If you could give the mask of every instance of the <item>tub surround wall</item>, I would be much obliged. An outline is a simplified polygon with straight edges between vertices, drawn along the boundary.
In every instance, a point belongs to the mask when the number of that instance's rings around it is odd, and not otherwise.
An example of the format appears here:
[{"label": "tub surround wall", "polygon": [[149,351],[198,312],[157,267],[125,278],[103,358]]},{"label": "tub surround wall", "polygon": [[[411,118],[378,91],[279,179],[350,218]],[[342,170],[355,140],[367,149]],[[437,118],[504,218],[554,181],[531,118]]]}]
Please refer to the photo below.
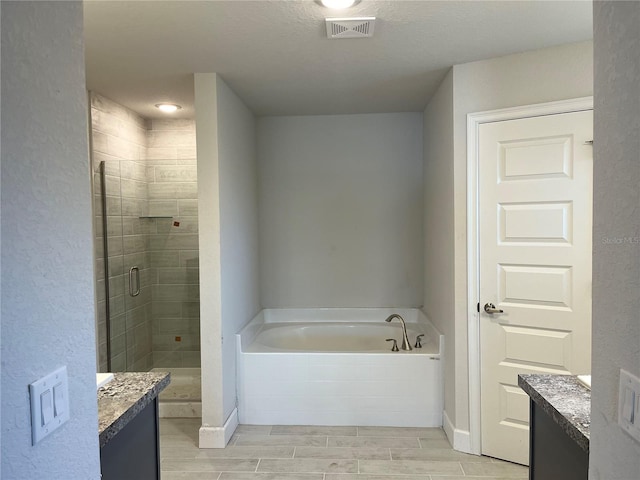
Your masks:
[{"label": "tub surround wall", "polygon": [[640,4],[636,2],[594,2],[595,42],[595,127],[594,150],[593,313],[593,374],[590,476],[592,480],[617,480],[637,478],[640,471],[640,443],[634,440],[617,425],[619,372],[622,368],[640,377],[640,323],[638,319],[640,308],[640,210],[640,193],[638,189],[640,182],[640,58],[638,47],[640,43]]},{"label": "tub surround wall", "polygon": [[[91,195],[89,176],[87,105],[84,77],[82,2],[1,2],[2,126],[1,136],[2,246],[1,254],[2,360],[1,391],[2,429],[1,475],[5,480],[42,478],[99,480],[98,413],[95,385],[96,352],[95,341]],[[28,384],[62,366],[67,365],[71,419],[34,447],[31,443],[31,429]]]},{"label": "tub surround wall", "polygon": [[262,117],[258,122],[261,290],[262,305],[266,308],[421,306],[423,278],[422,267],[423,250],[422,231],[422,116],[417,113],[281,117]]},{"label": "tub surround wall", "polygon": [[204,448],[220,448],[226,445],[237,425],[235,347],[233,337],[259,310],[258,258],[257,175],[255,133],[255,120],[250,111],[217,74],[195,74],[195,80],[198,165],[199,195],[199,214],[202,273],[200,286],[202,293],[201,311],[202,317],[202,426],[200,430],[200,446]]}]

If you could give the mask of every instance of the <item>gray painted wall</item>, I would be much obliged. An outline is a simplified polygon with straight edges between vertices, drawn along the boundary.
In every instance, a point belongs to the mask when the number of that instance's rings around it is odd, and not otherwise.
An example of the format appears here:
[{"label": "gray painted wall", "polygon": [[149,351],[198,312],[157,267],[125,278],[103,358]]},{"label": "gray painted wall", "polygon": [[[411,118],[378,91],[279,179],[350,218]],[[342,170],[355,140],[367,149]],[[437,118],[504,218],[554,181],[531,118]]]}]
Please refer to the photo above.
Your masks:
[{"label": "gray painted wall", "polygon": [[590,472],[589,478],[599,480],[624,480],[640,478],[640,444],[620,429],[617,422],[619,372],[622,368],[640,377],[640,174],[640,2],[594,2],[595,80],[594,198],[593,273],[593,375]]},{"label": "gray painted wall", "polygon": [[265,308],[292,307],[421,307],[423,294],[422,183],[422,115],[417,113],[282,117],[264,117],[258,121],[261,289],[262,304]]},{"label": "gray painted wall", "polygon": [[[5,478],[100,479],[95,380],[96,366],[90,176],[88,146],[87,100],[85,91],[82,25],[82,4],[78,2],[2,2],[2,202],[2,423],[2,474]],[[31,433],[28,384],[63,365],[68,367],[71,420],[37,445],[31,446]]]},{"label": "gray painted wall", "polygon": [[257,159],[255,138],[256,124],[254,116],[234,92],[218,76],[217,87],[218,109],[218,141],[220,193],[221,269],[222,334],[224,339],[222,347],[223,379],[223,414],[226,420],[236,406],[236,351],[235,336],[259,311],[258,210],[258,186]]},{"label": "gray painted wall", "polygon": [[446,376],[445,382],[455,382],[455,411],[447,410],[448,415],[455,420],[455,428],[465,431],[469,428],[468,372],[467,297],[467,233],[466,229],[467,215],[466,205],[467,187],[467,149],[466,130],[467,114],[482,111],[588,96],[593,95],[593,42],[582,42],[455,66],[453,70],[454,92],[454,189],[449,200],[454,204],[454,225],[455,233],[451,241],[455,242],[454,284],[447,287],[455,290],[455,340],[455,377]]},{"label": "gray painted wall", "polygon": [[[455,414],[455,376],[454,309],[453,271],[454,267],[454,208],[452,200],[453,183],[453,71],[451,69],[424,111],[424,267],[425,277],[423,309],[427,316],[445,336],[444,364],[446,381],[444,395],[445,411],[448,415]],[[455,416],[449,420],[455,425]]]}]

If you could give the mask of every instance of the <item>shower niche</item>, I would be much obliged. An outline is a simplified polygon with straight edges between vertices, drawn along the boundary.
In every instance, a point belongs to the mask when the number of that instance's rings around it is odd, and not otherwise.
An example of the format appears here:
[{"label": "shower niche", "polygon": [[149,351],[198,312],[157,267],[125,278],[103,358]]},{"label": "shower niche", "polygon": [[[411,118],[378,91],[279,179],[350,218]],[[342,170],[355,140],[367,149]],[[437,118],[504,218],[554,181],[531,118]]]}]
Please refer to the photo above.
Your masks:
[{"label": "shower niche", "polygon": [[195,124],[193,120],[177,119],[147,120],[128,109],[96,93],[91,93],[91,144],[95,226],[98,371],[146,371],[156,368],[192,368],[200,366],[199,274]]}]

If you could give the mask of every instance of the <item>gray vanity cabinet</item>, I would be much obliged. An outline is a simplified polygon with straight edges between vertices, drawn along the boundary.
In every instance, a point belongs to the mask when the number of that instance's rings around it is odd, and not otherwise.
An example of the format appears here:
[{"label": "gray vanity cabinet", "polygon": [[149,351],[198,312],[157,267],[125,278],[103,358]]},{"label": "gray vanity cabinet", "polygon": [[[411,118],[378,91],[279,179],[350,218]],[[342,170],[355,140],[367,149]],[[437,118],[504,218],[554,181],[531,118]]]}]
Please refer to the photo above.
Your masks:
[{"label": "gray vanity cabinet", "polygon": [[157,398],[148,405],[104,446],[100,449],[102,480],[155,480],[160,478],[159,430],[158,411],[158,402]]}]

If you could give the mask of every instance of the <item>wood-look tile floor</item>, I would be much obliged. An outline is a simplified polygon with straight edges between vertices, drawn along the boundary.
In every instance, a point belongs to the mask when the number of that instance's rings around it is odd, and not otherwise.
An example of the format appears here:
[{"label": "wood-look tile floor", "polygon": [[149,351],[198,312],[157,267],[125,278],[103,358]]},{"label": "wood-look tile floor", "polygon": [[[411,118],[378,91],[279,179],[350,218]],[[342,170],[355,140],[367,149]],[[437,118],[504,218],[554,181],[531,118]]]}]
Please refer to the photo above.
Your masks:
[{"label": "wood-look tile floor", "polygon": [[201,449],[197,448],[198,430],[201,423],[199,419],[160,419],[160,430],[162,480],[473,480],[512,480],[528,478],[528,469],[522,466],[485,457],[463,454],[451,448],[441,428],[425,428],[290,426],[262,426],[240,425],[226,449]]}]

